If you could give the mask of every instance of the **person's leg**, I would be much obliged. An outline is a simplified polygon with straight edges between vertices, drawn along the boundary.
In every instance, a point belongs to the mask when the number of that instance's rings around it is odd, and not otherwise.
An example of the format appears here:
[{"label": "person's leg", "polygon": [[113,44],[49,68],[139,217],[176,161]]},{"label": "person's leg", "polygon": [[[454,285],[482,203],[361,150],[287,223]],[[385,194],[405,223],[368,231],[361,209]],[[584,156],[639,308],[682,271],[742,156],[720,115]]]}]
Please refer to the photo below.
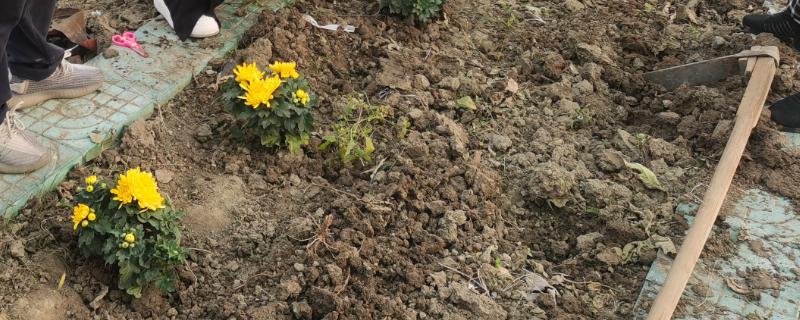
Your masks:
[{"label": "person's leg", "polygon": [[12,74],[11,85],[13,95],[8,105],[20,109],[30,107],[51,99],[66,98],[76,98],[90,93],[100,88],[103,82],[102,72],[98,68],[81,65],[74,65],[63,59],[64,55],[63,50],[47,42],[46,36],[50,25],[57,0],[27,0],[18,24],[11,33],[8,43],[8,56],[9,66]]},{"label": "person's leg", "polygon": [[203,38],[213,36],[219,33],[220,28],[214,12],[214,9],[221,4],[224,0],[154,0],[154,5],[157,10],[167,21],[174,29],[181,39],[184,40],[189,37],[198,38]]},{"label": "person's leg", "polygon": [[800,23],[800,0],[790,0],[788,7],[789,11],[791,12],[792,18],[793,18],[795,22]]},{"label": "person's leg", "polygon": [[[6,47],[13,29],[15,28],[21,17],[22,9],[24,5],[24,0],[0,1],[0,106],[1,104],[3,117],[7,111],[6,102],[11,98],[10,79],[8,68],[8,60],[6,52]],[[1,117],[0,121],[5,118]]]},{"label": "person's leg", "polygon": [[796,0],[790,0],[787,9],[781,12],[772,15],[758,14],[754,14],[748,15],[743,18],[743,25],[748,31],[755,34],[766,33],[770,33],[779,37],[800,37],[800,1]]},{"label": "person's leg", "polygon": [[788,129],[792,129],[793,131],[800,128],[800,93],[796,93],[787,97],[786,97],[772,105],[770,108],[772,120],[777,123]]},{"label": "person's leg", "polygon": [[28,0],[23,12],[23,16],[16,27],[12,32],[9,39],[10,44],[7,49],[10,69],[13,75],[24,79],[37,81],[45,79],[54,73],[64,56],[64,50],[47,42],[46,38],[56,6],[56,0]]},{"label": "person's leg", "polygon": [[37,141],[36,136],[25,130],[15,118],[13,110],[9,110],[7,102],[12,96],[10,88],[10,77],[8,69],[7,46],[12,33],[23,16],[24,7],[28,0],[1,0],[0,5],[0,173],[23,173],[33,171],[46,165],[49,161],[49,152]]}]

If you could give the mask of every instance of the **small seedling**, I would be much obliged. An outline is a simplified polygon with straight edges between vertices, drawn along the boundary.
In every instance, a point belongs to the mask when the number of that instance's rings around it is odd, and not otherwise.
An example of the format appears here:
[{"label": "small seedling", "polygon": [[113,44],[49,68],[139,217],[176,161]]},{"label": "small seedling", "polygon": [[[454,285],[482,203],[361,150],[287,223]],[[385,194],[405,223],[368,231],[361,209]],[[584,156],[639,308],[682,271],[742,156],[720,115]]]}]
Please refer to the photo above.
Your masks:
[{"label": "small seedling", "polygon": [[574,129],[578,129],[587,127],[592,125],[594,119],[592,115],[588,112],[583,109],[580,109],[575,116],[572,123],[571,127]]},{"label": "small seedling", "polygon": [[407,117],[404,116],[399,119],[398,124],[398,140],[404,140],[407,136],[409,132],[411,127],[411,123]]},{"label": "small seedling", "polygon": [[364,102],[363,97],[358,96],[350,98],[346,104],[339,120],[333,124],[332,133],[323,138],[324,142],[318,147],[322,152],[332,147],[338,151],[339,159],[346,165],[350,165],[353,161],[358,160],[363,163],[369,163],[373,160],[371,156],[375,150],[375,146],[373,138],[374,127],[384,121],[388,115],[389,109],[384,106],[374,106]]}]

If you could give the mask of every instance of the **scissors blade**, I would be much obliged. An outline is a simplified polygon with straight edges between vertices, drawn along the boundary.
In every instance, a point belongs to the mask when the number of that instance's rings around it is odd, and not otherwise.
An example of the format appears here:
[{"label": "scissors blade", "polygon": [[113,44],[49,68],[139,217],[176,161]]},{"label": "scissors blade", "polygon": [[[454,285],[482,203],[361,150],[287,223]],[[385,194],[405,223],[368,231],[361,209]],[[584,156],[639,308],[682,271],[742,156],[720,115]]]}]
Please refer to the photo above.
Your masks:
[{"label": "scissors blade", "polygon": [[145,49],[140,46],[134,46],[136,47],[132,47],[131,49],[141,56],[145,58],[149,57],[149,55],[146,51]]}]

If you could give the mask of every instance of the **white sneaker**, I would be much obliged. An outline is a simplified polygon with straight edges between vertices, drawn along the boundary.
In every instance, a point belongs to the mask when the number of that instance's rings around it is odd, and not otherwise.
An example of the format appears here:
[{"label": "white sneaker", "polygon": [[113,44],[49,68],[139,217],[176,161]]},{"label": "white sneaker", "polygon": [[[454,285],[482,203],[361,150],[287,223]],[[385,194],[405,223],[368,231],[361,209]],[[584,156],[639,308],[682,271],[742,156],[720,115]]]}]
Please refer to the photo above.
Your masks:
[{"label": "white sneaker", "polygon": [[[220,31],[220,27],[215,19],[209,16],[203,15],[197,22],[192,31],[189,37],[198,38],[205,38],[217,35]],[[174,28],[173,20],[170,12],[164,0],[154,0],[154,4],[156,9],[166,20],[170,26]]]},{"label": "white sneaker", "polygon": [[22,109],[34,106],[51,99],[68,99],[81,97],[97,90],[101,87],[104,81],[104,76],[100,69],[90,66],[78,64],[72,64],[66,60],[62,60],[61,64],[51,76],[40,81],[25,80],[12,75],[10,86],[12,90],[12,97],[6,104],[15,109]]},{"label": "white sneaker", "polygon": [[50,160],[50,154],[48,150],[38,142],[35,135],[25,129],[22,124],[16,117],[14,109],[8,111],[2,124],[0,124],[0,173],[7,174],[19,174],[31,172],[41,168],[48,164]]}]

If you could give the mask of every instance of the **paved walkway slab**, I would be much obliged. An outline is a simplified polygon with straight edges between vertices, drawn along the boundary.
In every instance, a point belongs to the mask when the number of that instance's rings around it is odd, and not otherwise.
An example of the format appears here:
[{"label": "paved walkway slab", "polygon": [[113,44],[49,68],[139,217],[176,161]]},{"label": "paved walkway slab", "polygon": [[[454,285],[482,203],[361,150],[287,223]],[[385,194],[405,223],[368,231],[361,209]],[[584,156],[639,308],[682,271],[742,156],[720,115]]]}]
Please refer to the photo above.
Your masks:
[{"label": "paved walkway slab", "polygon": [[[729,258],[715,260],[701,259],[695,269],[679,306],[675,319],[759,319],[794,320],[800,318],[800,219],[788,200],[757,189],[751,189],[737,201],[733,210],[725,214],[724,222],[730,227],[730,235],[735,245],[735,251]],[[643,289],[637,302],[637,319],[645,319],[650,304],[665,280],[673,259],[660,254],[650,269]],[[679,205],[677,212],[685,215],[691,223],[697,205]]]},{"label": "paved walkway slab", "polygon": [[238,4],[225,4],[217,10],[223,25],[221,34],[211,41],[205,40],[206,44],[213,44],[213,48],[201,48],[201,41],[181,42],[162,18],[149,21],[136,32],[139,41],[151,56],[144,59],[128,49],[118,48],[120,55],[109,60],[99,56],[86,63],[103,69],[107,82],[99,91],[78,99],[49,101],[42,105],[20,113],[20,118],[27,128],[40,136],[40,140],[54,151],[52,161],[47,167],[28,175],[0,175],[0,215],[7,219],[14,217],[16,213],[30,198],[52,190],[64,179],[71,168],[78,164],[94,158],[103,150],[113,146],[123,128],[136,120],[150,115],[156,106],[165,104],[187,86],[195,75],[204,70],[210,60],[223,57],[235,49],[243,34],[258,21],[261,9],[256,3],[240,9]]}]

